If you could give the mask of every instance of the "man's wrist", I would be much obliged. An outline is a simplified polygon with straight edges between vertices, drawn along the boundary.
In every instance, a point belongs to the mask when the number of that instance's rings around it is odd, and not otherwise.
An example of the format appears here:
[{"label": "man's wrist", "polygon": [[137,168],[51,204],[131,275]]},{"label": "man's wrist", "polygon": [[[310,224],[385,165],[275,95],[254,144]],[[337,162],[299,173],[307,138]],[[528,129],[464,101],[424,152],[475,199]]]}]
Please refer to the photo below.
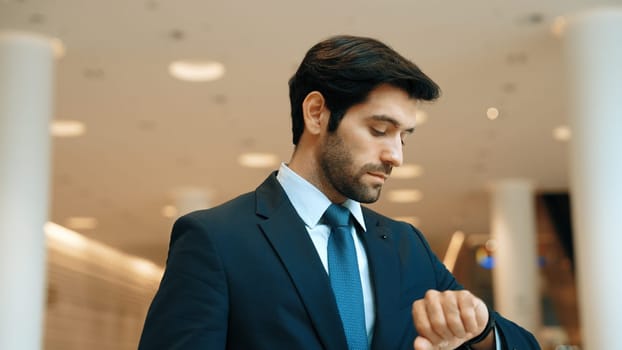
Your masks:
[{"label": "man's wrist", "polygon": [[495,321],[492,310],[488,309],[488,321],[483,331],[477,336],[469,340],[463,344],[461,348],[468,350],[478,350],[474,346],[477,344],[483,343],[486,340],[492,335],[494,336],[495,325]]}]

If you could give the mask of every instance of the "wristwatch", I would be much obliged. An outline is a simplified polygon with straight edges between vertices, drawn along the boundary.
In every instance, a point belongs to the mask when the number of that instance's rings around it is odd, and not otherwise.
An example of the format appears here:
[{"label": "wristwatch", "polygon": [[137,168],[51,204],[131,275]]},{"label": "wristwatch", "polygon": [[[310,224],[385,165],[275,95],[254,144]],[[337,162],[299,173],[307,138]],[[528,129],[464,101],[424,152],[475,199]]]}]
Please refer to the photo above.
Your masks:
[{"label": "wristwatch", "polygon": [[488,307],[488,313],[489,315],[487,324],[483,331],[477,336],[469,340],[462,345],[459,349],[466,350],[473,350],[472,345],[479,343],[488,337],[490,333],[494,330],[495,326],[495,321],[492,310]]}]

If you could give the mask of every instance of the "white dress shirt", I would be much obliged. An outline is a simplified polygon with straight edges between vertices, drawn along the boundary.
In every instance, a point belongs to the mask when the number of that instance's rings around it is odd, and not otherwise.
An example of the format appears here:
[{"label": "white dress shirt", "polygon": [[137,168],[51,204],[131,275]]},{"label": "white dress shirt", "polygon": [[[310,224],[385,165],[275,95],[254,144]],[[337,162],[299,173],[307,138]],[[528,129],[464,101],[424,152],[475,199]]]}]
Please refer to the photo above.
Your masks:
[{"label": "white dress shirt", "polygon": [[[320,190],[290,169],[283,162],[276,176],[296,211],[305,224],[308,233],[327,273],[329,273],[327,251],[330,228],[320,220],[327,209],[332,203]],[[363,244],[358,235],[356,228],[352,225],[351,232],[355,244],[365,309],[365,322],[369,345],[372,339],[375,317],[374,298],[372,290],[367,257]],[[360,204],[348,198],[342,205],[350,210],[362,232],[366,231],[365,224]]]}]

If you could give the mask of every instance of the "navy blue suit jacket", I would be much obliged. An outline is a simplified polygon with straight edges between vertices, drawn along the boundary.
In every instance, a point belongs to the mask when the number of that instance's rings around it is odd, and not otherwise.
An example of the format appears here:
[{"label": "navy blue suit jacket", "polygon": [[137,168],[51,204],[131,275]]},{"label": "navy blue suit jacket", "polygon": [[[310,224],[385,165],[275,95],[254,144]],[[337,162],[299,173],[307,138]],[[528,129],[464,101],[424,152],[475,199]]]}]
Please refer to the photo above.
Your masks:
[{"label": "navy blue suit jacket", "polygon": [[[191,349],[340,350],[348,348],[327,274],[305,227],[273,173],[256,191],[248,193],[215,208],[194,212],[179,219],[173,228],[165,274],[147,316],[139,349]],[[367,232],[361,235],[367,253],[375,298],[376,321],[371,348],[377,350],[412,349],[416,334],[411,315],[411,305],[430,289],[445,290],[462,288],[436,257],[419,231],[406,223],[397,222],[363,207]],[[494,314],[507,349],[539,349],[532,335],[518,326]]]}]

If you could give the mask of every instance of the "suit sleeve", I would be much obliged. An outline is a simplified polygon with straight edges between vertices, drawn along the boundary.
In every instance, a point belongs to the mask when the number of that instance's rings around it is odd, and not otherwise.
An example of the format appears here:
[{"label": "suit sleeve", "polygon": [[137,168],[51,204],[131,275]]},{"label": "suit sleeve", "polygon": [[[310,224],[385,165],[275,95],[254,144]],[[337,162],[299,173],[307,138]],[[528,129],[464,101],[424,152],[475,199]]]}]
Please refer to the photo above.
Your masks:
[{"label": "suit sleeve", "polygon": [[222,263],[206,229],[196,220],[189,216],[184,216],[176,222],[173,229],[166,268],[162,281],[148,312],[138,350],[165,349],[225,349],[226,345],[228,316],[228,293],[226,279]]},{"label": "suit sleeve", "polygon": [[[497,346],[498,349],[507,350],[538,350],[541,348],[532,334],[523,328],[499,315],[497,312],[492,312],[495,319],[496,327],[500,336],[501,347]],[[438,290],[459,290],[464,289],[456,280],[454,276],[447,270],[445,266],[432,251],[421,232],[414,228],[417,237],[425,247],[431,260],[435,272]]]}]

